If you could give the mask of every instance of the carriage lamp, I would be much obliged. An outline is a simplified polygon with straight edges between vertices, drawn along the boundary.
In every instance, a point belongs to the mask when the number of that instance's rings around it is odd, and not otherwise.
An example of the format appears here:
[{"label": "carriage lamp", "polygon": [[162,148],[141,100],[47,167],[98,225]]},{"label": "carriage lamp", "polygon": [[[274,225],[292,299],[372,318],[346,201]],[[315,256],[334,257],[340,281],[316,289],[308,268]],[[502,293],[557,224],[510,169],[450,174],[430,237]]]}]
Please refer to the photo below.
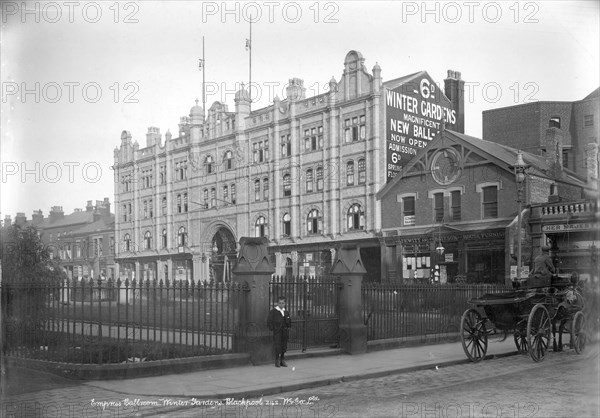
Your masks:
[{"label": "carriage lamp", "polygon": [[445,250],[445,249],[440,241],[438,244],[438,245],[435,250],[439,255],[443,255]]},{"label": "carriage lamp", "polygon": [[517,158],[516,162],[512,167],[514,171],[517,188],[518,217],[517,220],[517,237],[518,241],[517,252],[517,281],[520,282],[522,274],[522,238],[521,234],[522,230],[522,211],[523,195],[526,177],[526,171],[529,166],[524,161],[520,149],[517,154]]}]

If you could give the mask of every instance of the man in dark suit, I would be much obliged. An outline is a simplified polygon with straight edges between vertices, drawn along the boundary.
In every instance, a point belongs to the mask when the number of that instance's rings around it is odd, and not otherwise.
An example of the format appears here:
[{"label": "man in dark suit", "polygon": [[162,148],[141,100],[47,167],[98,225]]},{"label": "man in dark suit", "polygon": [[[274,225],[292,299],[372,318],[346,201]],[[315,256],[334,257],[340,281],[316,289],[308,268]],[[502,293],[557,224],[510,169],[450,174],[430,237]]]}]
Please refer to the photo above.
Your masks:
[{"label": "man in dark suit", "polygon": [[553,273],[555,273],[555,268],[550,255],[549,254],[550,246],[541,246],[542,253],[537,256],[534,260],[534,265],[533,274],[543,278],[550,278]]},{"label": "man in dark suit", "polygon": [[291,326],[291,320],[289,311],[285,309],[285,298],[280,296],[276,305],[269,313],[267,320],[267,326],[273,333],[273,348],[275,356],[275,367],[288,367],[284,360],[284,355],[287,350],[287,344],[289,336],[289,329]]}]

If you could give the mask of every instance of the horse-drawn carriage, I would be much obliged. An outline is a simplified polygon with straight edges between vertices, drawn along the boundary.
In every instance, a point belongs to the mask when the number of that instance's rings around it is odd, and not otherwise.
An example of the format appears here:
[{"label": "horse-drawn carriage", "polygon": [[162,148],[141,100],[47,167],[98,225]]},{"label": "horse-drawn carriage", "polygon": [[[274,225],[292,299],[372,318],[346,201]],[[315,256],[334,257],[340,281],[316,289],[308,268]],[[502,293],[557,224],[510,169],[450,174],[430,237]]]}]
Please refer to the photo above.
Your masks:
[{"label": "horse-drawn carriage", "polygon": [[[482,308],[486,315],[481,315],[480,310],[472,308],[466,310],[461,319],[461,338],[463,348],[468,358],[474,362],[482,360],[485,356],[488,344],[488,336],[501,332],[505,337],[512,331],[517,350],[522,353],[529,353],[534,361],[542,361],[551,344],[555,352],[563,349],[562,334],[568,329],[570,336],[569,346],[579,353],[584,349],[585,342],[583,306],[584,300],[581,292],[577,285],[577,275],[556,274],[548,278],[531,277],[517,289],[509,293],[488,294],[469,300],[469,304]],[[557,322],[559,335],[558,343],[555,338]]]}]

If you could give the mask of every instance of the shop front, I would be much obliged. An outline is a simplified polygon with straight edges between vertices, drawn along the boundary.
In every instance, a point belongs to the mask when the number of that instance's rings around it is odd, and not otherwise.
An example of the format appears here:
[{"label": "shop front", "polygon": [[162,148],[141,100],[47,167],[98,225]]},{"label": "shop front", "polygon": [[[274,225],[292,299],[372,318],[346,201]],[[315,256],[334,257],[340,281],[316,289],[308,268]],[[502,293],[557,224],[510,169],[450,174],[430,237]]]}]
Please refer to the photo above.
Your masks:
[{"label": "shop front", "polygon": [[550,254],[556,267],[560,273],[577,273],[580,278],[584,280],[598,282],[598,260],[600,245],[600,232],[598,224],[595,220],[595,215],[597,211],[597,203],[590,201],[578,201],[574,202],[565,202],[549,203],[532,206],[531,211],[531,226],[533,238],[534,254],[539,254],[541,246],[545,245],[550,246]]}]

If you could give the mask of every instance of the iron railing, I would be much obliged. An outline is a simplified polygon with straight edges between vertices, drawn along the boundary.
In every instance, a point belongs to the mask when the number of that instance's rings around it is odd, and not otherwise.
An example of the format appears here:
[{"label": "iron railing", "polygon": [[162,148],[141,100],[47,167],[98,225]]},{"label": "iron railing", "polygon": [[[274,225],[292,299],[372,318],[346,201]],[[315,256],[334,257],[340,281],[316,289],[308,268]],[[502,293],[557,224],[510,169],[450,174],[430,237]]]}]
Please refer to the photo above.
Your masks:
[{"label": "iron railing", "polygon": [[235,352],[239,350],[242,333],[239,315],[245,308],[247,287],[237,284],[154,281],[73,280],[62,283],[1,283],[2,307],[2,352],[12,356],[64,362],[105,364],[156,360]]},{"label": "iron railing", "polygon": [[394,338],[407,339],[416,338],[422,341],[429,339],[442,338],[458,334],[460,326],[460,320],[463,313],[469,307],[468,300],[486,293],[494,293],[512,291],[508,287],[497,285],[449,284],[442,285],[424,284],[398,284],[362,283],[362,294],[363,316],[367,329],[367,337],[368,341]]}]

